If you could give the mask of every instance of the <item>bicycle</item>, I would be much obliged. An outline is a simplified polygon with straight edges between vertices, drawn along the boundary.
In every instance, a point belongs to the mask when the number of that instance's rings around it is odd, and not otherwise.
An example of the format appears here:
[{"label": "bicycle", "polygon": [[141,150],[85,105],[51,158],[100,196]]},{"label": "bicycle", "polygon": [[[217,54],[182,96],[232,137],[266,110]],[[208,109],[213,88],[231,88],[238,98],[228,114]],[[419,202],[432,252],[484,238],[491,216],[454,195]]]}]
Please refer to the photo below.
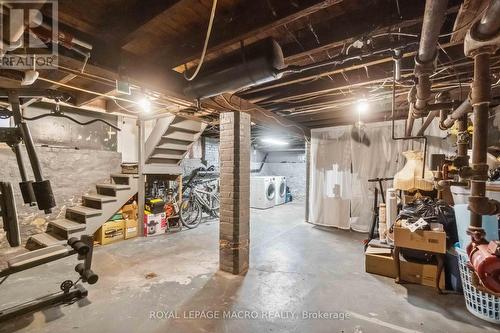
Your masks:
[{"label": "bicycle", "polygon": [[196,228],[200,223],[202,218],[202,214],[205,213],[215,218],[219,217],[220,201],[218,190],[218,185],[213,183],[213,180],[198,182],[195,184],[189,184],[189,196],[180,203],[179,216],[182,224],[190,229]]}]

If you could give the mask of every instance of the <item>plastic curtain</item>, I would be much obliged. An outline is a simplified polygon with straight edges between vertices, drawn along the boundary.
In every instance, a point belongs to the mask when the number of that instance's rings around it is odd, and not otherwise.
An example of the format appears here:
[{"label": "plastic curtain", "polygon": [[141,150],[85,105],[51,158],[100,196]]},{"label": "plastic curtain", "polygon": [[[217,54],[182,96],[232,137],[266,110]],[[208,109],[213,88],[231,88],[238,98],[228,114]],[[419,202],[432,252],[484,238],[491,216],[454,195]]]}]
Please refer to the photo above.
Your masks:
[{"label": "plastic curtain", "polygon": [[[405,160],[401,153],[409,149],[423,150],[423,144],[418,141],[391,140],[391,122],[367,124],[364,131],[370,142],[369,146],[354,140],[350,136],[352,126],[347,126],[318,129],[313,129],[311,135],[310,197],[309,204],[309,222],[315,224],[353,230],[361,232],[367,232],[370,226],[373,207],[374,188],[378,183],[369,183],[367,179],[393,177],[395,173],[403,167]],[[429,132],[437,135],[430,137],[429,153],[447,152],[451,151],[449,144],[444,138],[445,134],[431,126]],[[398,121],[395,126],[396,136],[403,135],[404,129],[404,121]],[[392,186],[392,182],[385,182],[384,190]]]}]

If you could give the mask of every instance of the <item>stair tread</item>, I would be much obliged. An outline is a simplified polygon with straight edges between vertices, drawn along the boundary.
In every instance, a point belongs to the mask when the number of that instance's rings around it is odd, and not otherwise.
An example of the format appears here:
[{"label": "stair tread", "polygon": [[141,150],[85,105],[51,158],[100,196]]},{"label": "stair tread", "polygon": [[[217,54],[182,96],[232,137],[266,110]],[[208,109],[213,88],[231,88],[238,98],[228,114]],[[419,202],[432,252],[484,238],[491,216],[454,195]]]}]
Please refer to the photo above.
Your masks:
[{"label": "stair tread", "polygon": [[203,123],[202,123],[198,121],[186,119],[179,119],[179,118],[174,120],[170,126],[175,128],[179,128],[190,132],[196,133],[200,132],[203,127]]},{"label": "stair tread", "polygon": [[171,139],[183,141],[188,142],[194,142],[196,138],[196,135],[192,133],[180,131],[181,130],[178,130],[174,131],[165,133],[162,137],[164,139]]},{"label": "stair tread", "polygon": [[169,142],[165,143],[164,143],[157,146],[156,149],[166,149],[183,151],[187,151],[189,148],[189,144],[185,143],[187,144],[174,143]]},{"label": "stair tread", "polygon": [[150,156],[150,158],[168,159],[182,160],[180,159],[182,159],[184,155],[170,154],[164,154],[158,153]]},{"label": "stair tread", "polygon": [[49,246],[59,244],[63,244],[66,240],[63,238],[57,235],[50,233],[42,233],[31,236],[30,239],[43,246]]},{"label": "stair tread", "polygon": [[138,175],[136,174],[128,174],[118,173],[114,173],[109,176],[114,177],[119,177],[128,178],[132,177],[134,178],[138,178]]},{"label": "stair tread", "polygon": [[102,214],[102,210],[88,207],[82,206],[76,206],[74,207],[68,207],[66,210],[70,212],[80,214],[86,216],[93,216]]},{"label": "stair tread", "polygon": [[85,199],[102,202],[103,203],[108,202],[112,202],[117,201],[117,198],[112,196],[103,195],[97,194],[90,194],[88,195],[84,195],[83,198]]},{"label": "stair tread", "polygon": [[49,224],[57,226],[57,227],[66,231],[75,231],[84,230],[87,226],[84,224],[65,219],[57,219],[59,220],[50,221]]},{"label": "stair tread", "polygon": [[113,189],[118,190],[126,190],[131,188],[130,185],[114,184],[97,184],[96,187],[105,188]]}]

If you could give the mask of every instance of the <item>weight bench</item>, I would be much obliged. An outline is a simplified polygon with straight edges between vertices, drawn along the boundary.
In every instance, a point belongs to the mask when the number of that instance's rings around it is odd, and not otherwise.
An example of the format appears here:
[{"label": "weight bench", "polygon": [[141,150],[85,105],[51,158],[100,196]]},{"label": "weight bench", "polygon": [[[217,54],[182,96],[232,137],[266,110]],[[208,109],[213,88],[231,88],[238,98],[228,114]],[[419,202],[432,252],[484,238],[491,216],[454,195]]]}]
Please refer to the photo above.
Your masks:
[{"label": "weight bench", "polygon": [[46,247],[41,249],[28,252],[17,256],[7,261],[8,268],[0,272],[0,277],[6,276],[11,274],[29,269],[43,264],[63,258],[75,253],[63,245],[53,245],[55,246]]},{"label": "weight bench", "polygon": [[0,310],[0,323],[18,316],[42,309],[48,306],[73,302],[86,297],[88,293],[86,289],[82,285],[77,282],[81,281],[91,284],[97,283],[98,277],[91,269],[91,265],[93,248],[93,236],[84,235],[79,239],[74,237],[68,240],[68,245],[56,245],[28,252],[17,256],[7,261],[8,267],[0,272],[0,278],[3,278],[2,283],[9,275],[23,271],[51,262],[77,254],[79,259],[84,261],[76,265],[75,270],[80,276],[76,282],[69,280],[63,281],[60,286],[61,291],[26,302],[4,310]]}]

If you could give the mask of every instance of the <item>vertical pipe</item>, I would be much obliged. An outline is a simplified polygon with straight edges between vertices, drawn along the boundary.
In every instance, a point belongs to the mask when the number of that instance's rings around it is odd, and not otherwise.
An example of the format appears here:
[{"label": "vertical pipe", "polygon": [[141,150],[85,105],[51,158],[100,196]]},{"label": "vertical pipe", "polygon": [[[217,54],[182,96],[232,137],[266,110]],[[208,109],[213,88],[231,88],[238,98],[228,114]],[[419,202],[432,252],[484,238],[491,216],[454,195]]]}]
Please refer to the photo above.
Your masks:
[{"label": "vertical pipe", "polygon": [[466,134],[467,136],[468,124],[468,119],[467,115],[461,117],[461,118],[457,120],[458,129],[457,144],[457,154],[459,157],[463,157],[467,156],[468,150],[468,142],[463,136],[461,139],[461,135],[465,136]]},{"label": "vertical pipe", "polygon": [[[476,172],[471,181],[471,197],[485,197],[486,193],[487,163],[487,139],[489,115],[490,93],[491,82],[490,75],[490,55],[487,53],[481,53],[474,56],[474,78],[472,86],[472,100],[473,110],[474,132],[472,146],[472,167]],[[482,216],[471,211],[470,225],[471,229],[483,234],[482,223]]]},{"label": "vertical pipe", "polygon": [[445,19],[445,15],[448,4],[448,0],[427,0],[425,7],[424,16],[418,54],[418,58],[420,62],[425,63],[433,60],[436,56],[437,44],[440,31]]}]

